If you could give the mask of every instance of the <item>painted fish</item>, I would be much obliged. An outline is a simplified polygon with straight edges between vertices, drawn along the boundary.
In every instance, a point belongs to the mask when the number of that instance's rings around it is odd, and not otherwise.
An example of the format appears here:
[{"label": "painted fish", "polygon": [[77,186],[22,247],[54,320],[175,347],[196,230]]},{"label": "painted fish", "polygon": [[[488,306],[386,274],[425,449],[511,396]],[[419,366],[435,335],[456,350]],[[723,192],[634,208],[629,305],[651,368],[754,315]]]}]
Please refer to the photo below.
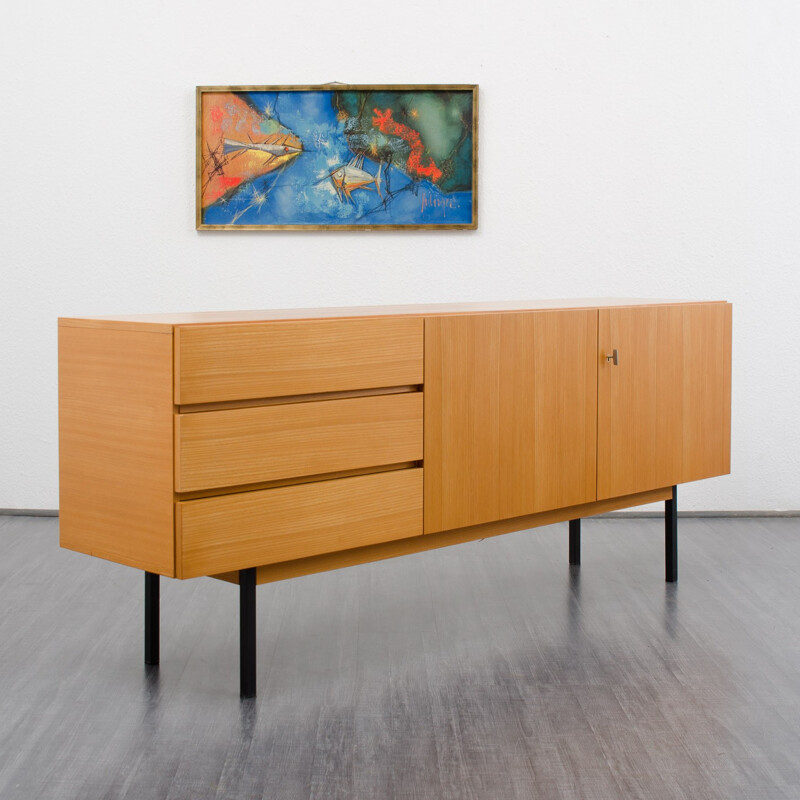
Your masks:
[{"label": "painted fish", "polygon": [[268,134],[261,133],[275,124],[275,120],[258,108],[243,94],[226,92],[204,94],[202,101],[202,122],[200,150],[201,164],[201,201],[203,209],[231,197],[258,178],[281,169],[304,153],[304,144],[292,131],[285,129]]},{"label": "painted fish", "polygon": [[274,156],[282,156],[303,153],[302,145],[298,147],[287,142],[293,137],[279,134],[273,134],[267,138],[264,142],[258,143],[251,142],[245,143],[229,139],[223,139],[223,153],[228,154],[245,150],[253,150],[262,152]]},{"label": "painted fish", "polygon": [[374,184],[375,188],[382,200],[381,185],[382,161],[379,165],[377,174],[374,176],[363,169],[364,155],[357,155],[346,164],[339,167],[332,172],[328,176],[332,182],[340,202],[345,197],[352,201],[351,193],[357,189],[373,190],[370,184]]}]

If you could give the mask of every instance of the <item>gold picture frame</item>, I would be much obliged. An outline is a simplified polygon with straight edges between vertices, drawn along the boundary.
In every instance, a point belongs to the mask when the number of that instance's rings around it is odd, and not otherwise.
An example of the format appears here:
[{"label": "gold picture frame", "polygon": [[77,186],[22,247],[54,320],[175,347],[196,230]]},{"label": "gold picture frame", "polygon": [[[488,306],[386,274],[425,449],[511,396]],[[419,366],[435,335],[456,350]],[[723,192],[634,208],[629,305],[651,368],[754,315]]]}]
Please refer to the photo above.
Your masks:
[{"label": "gold picture frame", "polygon": [[201,230],[476,230],[478,223],[478,86],[474,84],[333,84],[300,86],[197,86],[196,91],[196,229]]}]

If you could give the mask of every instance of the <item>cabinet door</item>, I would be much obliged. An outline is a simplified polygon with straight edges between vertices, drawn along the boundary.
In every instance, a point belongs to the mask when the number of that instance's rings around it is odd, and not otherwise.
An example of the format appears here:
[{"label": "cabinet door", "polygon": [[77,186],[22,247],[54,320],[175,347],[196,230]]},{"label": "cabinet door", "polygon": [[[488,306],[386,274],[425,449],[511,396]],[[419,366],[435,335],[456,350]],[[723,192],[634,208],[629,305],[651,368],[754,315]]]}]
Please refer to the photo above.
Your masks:
[{"label": "cabinet door", "polygon": [[[681,468],[683,307],[676,305],[599,309],[598,434],[598,500],[672,485],[679,482]],[[618,365],[605,358],[616,349],[618,354]]]},{"label": "cabinet door", "polygon": [[[599,309],[598,437],[597,499],[615,497],[726,473],[729,467],[730,390],[730,304],[718,303]],[[617,366],[605,357],[616,349],[619,357]]]},{"label": "cabinet door", "polygon": [[430,533],[538,512],[556,507],[594,501],[596,489],[596,310],[576,310],[432,317],[425,320],[424,496],[425,533]]}]

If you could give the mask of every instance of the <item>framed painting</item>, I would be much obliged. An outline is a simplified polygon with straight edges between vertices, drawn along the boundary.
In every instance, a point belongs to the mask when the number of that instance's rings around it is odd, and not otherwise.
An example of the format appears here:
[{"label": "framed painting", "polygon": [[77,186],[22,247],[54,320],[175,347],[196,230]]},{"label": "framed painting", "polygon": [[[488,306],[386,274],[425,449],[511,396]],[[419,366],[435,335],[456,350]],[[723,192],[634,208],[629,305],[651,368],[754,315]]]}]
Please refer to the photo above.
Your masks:
[{"label": "framed painting", "polygon": [[271,86],[197,87],[196,226],[198,230],[304,230],[477,229],[478,119],[478,87],[474,85],[357,85],[331,84],[315,86]]}]

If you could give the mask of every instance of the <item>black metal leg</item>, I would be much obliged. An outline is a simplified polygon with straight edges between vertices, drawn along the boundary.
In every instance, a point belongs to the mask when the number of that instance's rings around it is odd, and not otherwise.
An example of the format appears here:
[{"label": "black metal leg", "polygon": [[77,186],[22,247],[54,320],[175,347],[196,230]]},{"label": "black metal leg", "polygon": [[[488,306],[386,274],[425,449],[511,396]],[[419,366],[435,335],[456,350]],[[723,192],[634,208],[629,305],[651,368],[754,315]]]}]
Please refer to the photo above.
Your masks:
[{"label": "black metal leg", "polygon": [[672,486],[672,499],[665,501],[665,576],[667,582],[677,582],[678,577],[677,508],[677,486]]},{"label": "black metal leg", "polygon": [[149,572],[145,572],[144,634],[145,638],[145,664],[152,665],[157,665],[159,661],[160,617],[160,575]]},{"label": "black metal leg", "polygon": [[570,565],[580,565],[581,561],[581,519],[569,520],[569,561]]},{"label": "black metal leg", "polygon": [[240,693],[242,698],[256,697],[256,567],[239,570],[240,604]]}]

